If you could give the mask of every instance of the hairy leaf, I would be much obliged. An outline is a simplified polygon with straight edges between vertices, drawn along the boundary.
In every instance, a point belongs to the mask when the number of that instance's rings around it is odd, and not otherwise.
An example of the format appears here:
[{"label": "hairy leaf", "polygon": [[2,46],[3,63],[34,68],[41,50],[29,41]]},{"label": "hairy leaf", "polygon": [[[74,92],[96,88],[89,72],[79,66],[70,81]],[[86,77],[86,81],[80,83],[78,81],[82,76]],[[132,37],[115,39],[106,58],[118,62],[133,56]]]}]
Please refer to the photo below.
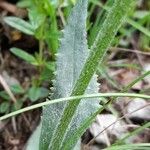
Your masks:
[{"label": "hairy leaf", "polygon": [[[132,4],[136,1],[126,0],[115,0],[115,2],[109,12],[97,36],[93,46],[92,47],[89,56],[86,61],[80,75],[78,80],[77,80],[72,92],[71,95],[80,95],[84,94],[85,90],[88,86],[91,79],[96,70],[98,65],[103,59],[104,55],[105,55],[107,50],[112,42],[119,28],[125,19],[128,13],[132,7],[133,6]],[[60,121],[59,126],[58,125],[55,135],[54,133],[53,144],[50,148],[51,150],[58,149],[59,149],[60,146],[68,129],[76,111],[80,102],[80,100],[76,101],[73,101],[68,104],[67,105],[64,111]]]},{"label": "hairy leaf", "polygon": [[[87,0],[79,0],[77,4],[74,8],[72,13],[68,21],[68,25],[64,28],[64,36],[61,40],[61,45],[58,51],[57,62],[56,80],[54,84],[54,93],[52,98],[57,98],[70,96],[77,80],[79,77],[80,73],[87,58],[89,53],[87,45],[86,36],[86,28],[87,6]],[[81,101],[76,112],[75,113],[71,122],[61,143],[54,145],[55,135],[56,130],[64,110],[68,103],[65,102],[61,104],[57,104],[50,106],[44,107],[43,111],[42,124],[42,129],[40,143],[40,149],[45,150],[49,147],[49,149],[61,149],[63,143],[67,141],[72,134],[77,130],[84,121],[96,111],[98,110],[99,106],[99,100],[95,100],[91,103],[90,101]],[[94,76],[87,89],[85,93],[97,93],[98,87],[96,81],[96,76]],[[71,144],[71,149],[75,145],[78,139],[75,139]],[[82,133],[78,136],[80,137]]]},{"label": "hairy leaf", "polygon": [[[90,92],[94,93],[96,88],[95,84],[95,80],[93,76],[99,63],[102,59],[111,43],[120,26],[124,20],[128,12],[131,8],[133,1],[129,0],[116,0],[108,14],[98,34],[89,54],[88,53],[85,35],[85,31],[86,9],[83,9],[87,6],[87,1],[79,0],[77,5],[75,7],[71,16],[68,21],[69,23],[65,29],[64,33],[64,37],[62,40],[57,60],[57,65],[56,80],[54,84],[54,94],[51,98],[65,97],[70,96],[76,95],[80,95],[84,94],[85,90],[89,89]],[[75,101],[65,102],[61,104],[54,104],[53,107],[51,106],[44,107],[42,123],[42,129],[40,141],[40,149],[43,150],[51,149],[49,150],[62,149],[69,150],[73,148],[78,139],[96,115],[98,107],[98,99],[96,102],[95,107],[92,107],[94,111],[86,116],[82,115],[82,111],[87,108],[88,105],[79,99]],[[92,105],[94,103],[88,103]],[[93,78],[91,82],[92,76]],[[91,91],[89,87],[91,87]]]}]

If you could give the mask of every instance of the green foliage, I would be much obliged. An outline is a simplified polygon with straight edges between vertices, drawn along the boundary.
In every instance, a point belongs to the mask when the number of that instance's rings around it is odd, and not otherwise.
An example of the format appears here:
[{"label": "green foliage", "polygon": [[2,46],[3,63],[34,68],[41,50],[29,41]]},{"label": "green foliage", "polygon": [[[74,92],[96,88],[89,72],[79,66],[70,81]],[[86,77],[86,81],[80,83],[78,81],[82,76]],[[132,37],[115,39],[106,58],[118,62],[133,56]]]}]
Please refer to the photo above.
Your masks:
[{"label": "green foliage", "polygon": [[34,102],[40,99],[44,98],[48,96],[49,90],[45,89],[47,88],[39,87],[31,87],[28,92],[28,96],[31,101]]},{"label": "green foliage", "polygon": [[51,77],[52,79],[52,75],[51,75],[54,70],[54,63],[52,62],[47,62],[43,60],[45,62],[41,62],[40,58],[39,58],[28,53],[20,49],[16,48],[11,48],[10,50],[12,53],[20,58],[21,58],[27,62],[37,67],[39,67],[39,71],[41,72],[40,75],[39,79],[37,79],[33,78],[33,82],[31,87],[29,88],[28,92],[26,92],[29,99],[33,102],[46,97],[48,96],[48,90],[46,88],[40,87],[39,86],[43,81],[47,80]]},{"label": "green foliage", "polygon": [[14,85],[13,85],[10,87],[12,92],[15,94],[23,94],[25,92],[21,85],[20,84],[16,84]]},{"label": "green foliage", "polygon": [[[135,31],[140,31],[141,35],[141,39],[142,47],[143,49],[146,45],[146,50],[149,50],[148,46],[149,42],[149,34],[150,36],[148,29],[147,24],[145,28],[146,21],[147,22],[149,23],[150,16],[149,11],[145,10],[146,11],[141,10],[137,10],[135,11],[129,12],[129,15],[133,17],[127,18],[127,23],[132,27],[125,28],[121,28],[119,31],[121,35],[120,34],[120,39],[122,39],[121,37],[131,38],[131,34]],[[99,12],[95,22],[92,23],[91,27],[89,32],[90,34],[88,38],[89,45],[91,46],[95,38],[98,33],[98,30],[100,26],[101,26],[103,22],[106,17],[107,11],[111,10],[110,9],[110,8],[114,2],[114,0],[106,0],[108,1],[104,4],[98,0],[90,0],[93,5],[99,7],[101,9],[102,7],[102,11]],[[117,36],[114,40],[115,44],[119,44],[123,46],[127,46],[122,44],[124,43],[119,42],[119,38],[117,42]],[[138,1],[135,2],[138,3]],[[144,40],[143,38],[144,36]]]},{"label": "green foliage", "polygon": [[33,26],[27,22],[19,18],[15,17],[5,17],[4,20],[6,23],[15,28],[16,28],[24,33],[31,35],[35,35],[34,34],[35,31]]},{"label": "green foliage", "polygon": [[38,63],[34,56],[33,56],[30,54],[20,49],[16,48],[11,48],[10,51],[17,56],[21,58],[27,62],[33,65],[38,65]]},{"label": "green foliage", "polygon": [[138,23],[130,19],[128,19],[128,22],[137,29],[141,31],[143,33],[150,38],[150,31],[145,28]]},{"label": "green foliage", "polygon": [[[74,8],[72,13],[69,19],[68,24],[65,28],[63,32],[64,34],[62,39],[61,40],[61,45],[58,51],[57,63],[56,80],[54,84],[54,93],[52,97],[55,98],[65,97],[68,95],[70,95],[75,83],[78,78],[82,68],[88,55],[88,48],[86,42],[86,26],[85,21],[86,23],[87,5],[87,1],[79,1],[78,5]],[[55,136],[55,130],[57,126],[57,124],[61,118],[61,114],[63,114],[63,111],[67,105],[66,103],[62,104],[58,104],[44,108],[43,113],[41,142],[40,143],[40,149],[47,149],[53,140],[52,137],[53,133]],[[77,127],[81,125],[89,115],[94,113],[94,112],[98,110],[99,106],[99,101],[95,101],[91,104],[90,102],[84,102],[84,101],[80,103],[77,111],[74,115],[72,123],[70,127],[66,133],[66,138],[64,142],[68,141],[70,137],[77,129]],[[96,78],[94,77],[90,84],[88,88],[87,93],[93,93],[98,91],[98,87],[96,83]],[[75,142],[71,144],[75,145],[77,141],[72,141]],[[82,10],[82,16],[80,12],[80,11]],[[47,135],[47,131],[52,131],[48,133]],[[55,146],[57,145],[53,146],[57,149]],[[83,114],[81,115],[78,114]]]},{"label": "green foliage", "polygon": [[[21,86],[22,85],[16,84],[15,85],[11,85],[10,88],[11,91],[15,94],[24,94],[25,91],[24,90]],[[4,99],[5,100],[9,100],[10,98],[8,94],[4,91],[0,91],[0,97]]]},{"label": "green foliage", "polygon": [[28,99],[32,102],[39,101],[37,100],[42,99],[48,96],[49,90],[43,87],[37,87],[33,86],[28,89],[29,90],[25,90],[20,86],[22,85],[16,84],[11,86],[10,85],[10,89],[14,95],[18,97],[18,96],[23,98],[18,98],[16,102],[12,102],[11,99],[11,98],[7,93],[6,91],[0,91],[0,97],[5,101],[0,104],[0,113],[7,113],[11,112],[16,111],[22,108],[24,102]]},{"label": "green foliage", "polygon": [[[0,105],[0,112],[1,114],[6,113],[6,114],[13,111],[16,111],[22,108],[23,102],[21,99],[18,99],[15,103],[11,101],[11,99],[9,95],[8,95],[6,91],[0,91],[0,96],[3,100],[2,104],[1,102]],[[21,86],[22,85],[16,84],[14,85],[12,85],[11,84],[10,89],[14,95],[24,95],[25,91],[24,90]]]},{"label": "green foliage", "polygon": [[10,103],[8,102],[4,102],[0,104],[0,113],[5,113],[9,111]]},{"label": "green foliage", "polygon": [[[4,20],[6,23],[12,27],[17,29],[26,34],[34,36],[39,42],[39,52],[36,52],[32,54],[27,53],[26,50],[22,50],[18,48],[11,48],[11,52],[18,57],[22,59],[28,63],[34,65],[39,73],[39,78],[35,77],[32,78],[32,83],[31,87],[28,91],[32,91],[33,87],[36,87],[37,89],[41,89],[41,85],[43,81],[46,81],[53,77],[52,73],[54,70],[54,62],[53,62],[55,58],[54,54],[55,54],[58,47],[58,40],[59,34],[57,22],[57,16],[56,11],[60,4],[58,2],[54,1],[44,0],[45,1],[35,0],[22,0],[24,1],[19,1],[18,6],[25,8],[27,8],[28,12],[28,21],[15,17],[5,17]],[[30,94],[35,92],[29,92],[29,99],[32,101],[36,101],[34,100],[39,98],[43,98],[44,94],[42,92],[37,92],[36,90],[36,98],[33,98]],[[50,61],[44,58],[44,54],[46,49],[49,49],[49,54],[47,58],[53,57],[51,61]],[[38,94],[41,93],[41,96]],[[47,95],[46,91],[45,95]],[[27,95],[28,97],[28,92]]]},{"label": "green foliage", "polygon": [[18,99],[11,107],[11,111],[13,112],[18,110],[22,108],[23,103],[22,99]]}]

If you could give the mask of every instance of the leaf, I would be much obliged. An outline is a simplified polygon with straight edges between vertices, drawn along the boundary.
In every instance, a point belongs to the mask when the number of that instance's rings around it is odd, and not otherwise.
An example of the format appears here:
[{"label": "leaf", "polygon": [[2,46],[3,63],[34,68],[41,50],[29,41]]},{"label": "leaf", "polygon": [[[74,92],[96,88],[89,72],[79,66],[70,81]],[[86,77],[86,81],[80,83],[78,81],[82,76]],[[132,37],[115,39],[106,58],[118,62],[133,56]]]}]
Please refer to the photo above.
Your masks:
[{"label": "leaf", "polygon": [[39,150],[39,142],[41,130],[41,123],[40,123],[35,130],[29,139],[27,143],[26,149],[24,150]]},{"label": "leaf", "polygon": [[92,123],[90,122],[93,122],[96,117],[103,109],[103,107],[101,107],[101,109],[93,114],[92,113],[89,117],[88,116],[86,120],[84,120],[84,122],[79,126],[81,127],[77,127],[79,128],[75,131],[74,132],[69,138],[68,136],[68,140],[64,140],[66,141],[63,143],[63,148],[61,149],[69,150],[72,145],[73,142],[74,144],[74,140],[75,141],[81,137],[85,131],[85,129],[86,129],[90,126],[88,125]]},{"label": "leaf", "polygon": [[45,63],[45,67],[50,70],[53,71],[55,70],[55,62],[51,61],[52,62],[47,62]]},{"label": "leaf", "polygon": [[36,7],[32,7],[34,8],[28,10],[29,14],[29,19],[31,24],[34,28],[35,31],[38,27],[40,27],[40,25],[44,22],[45,18],[45,14],[41,12],[39,12],[39,11]]},{"label": "leaf", "polygon": [[4,99],[4,100],[8,100],[9,102],[10,98],[9,95],[5,92],[7,91],[0,91],[0,97]]},{"label": "leaf", "polygon": [[25,92],[23,88],[22,88],[20,84],[17,84],[13,85],[10,87],[11,91],[15,94],[23,94]]},{"label": "leaf", "polygon": [[17,6],[23,8],[28,8],[33,6],[34,4],[32,0],[22,0],[18,2],[17,1]]},{"label": "leaf", "polygon": [[[22,89],[21,85],[17,84],[10,86],[10,90],[15,94],[23,94],[25,92],[23,88]],[[6,91],[0,91],[0,97],[4,99],[2,100],[6,100],[10,101],[10,97]]]},{"label": "leaf", "polygon": [[45,66],[44,69],[41,74],[39,78],[40,78],[41,81],[45,80],[43,81],[49,81],[53,78],[54,74],[53,73],[55,69],[55,63],[53,62],[45,62]]},{"label": "leaf", "polygon": [[44,98],[48,96],[49,91],[45,88],[41,87],[31,87],[29,90],[28,95],[31,101],[34,102],[40,99],[40,98]]},{"label": "leaf", "polygon": [[[83,95],[87,87],[91,92],[95,91],[95,84],[89,84],[93,75],[96,70],[99,63],[103,58],[105,54],[120,26],[123,22],[128,12],[132,7],[132,5],[129,7],[130,0],[116,0],[112,8],[108,14],[98,35],[92,48],[88,58],[87,57],[86,50],[87,46],[85,40],[85,22],[85,11],[86,1],[79,0],[73,11],[72,15],[69,20],[69,25],[65,29],[64,34],[58,56],[56,81],[55,86],[56,89],[54,93],[54,97],[59,97],[57,96],[65,97],[69,95]],[[63,143],[68,141],[68,140],[74,133],[82,123],[84,124],[85,119],[92,114],[93,110],[99,109],[97,103],[92,103],[90,109],[92,113],[87,115],[84,113],[80,113],[83,111],[88,112],[87,106],[88,107],[87,103],[82,104],[80,100],[76,101],[73,101],[63,105],[58,104],[54,109],[54,107],[44,108],[43,115],[43,125],[41,135],[40,149],[45,149],[49,148],[51,150],[58,149],[62,149]],[[72,149],[77,139],[77,138],[65,149]],[[59,74],[59,68],[61,68],[61,72]],[[80,109],[84,106],[84,110]],[[50,131],[49,135],[46,131]],[[80,131],[80,137],[82,134]],[[64,69],[62,73],[62,68]],[[50,116],[46,114],[51,114]],[[58,125],[55,123],[58,122]],[[92,80],[93,82],[96,80]],[[68,57],[66,56],[71,55]]]},{"label": "leaf", "polygon": [[34,58],[35,57],[30,54],[18,48],[11,48],[10,51],[15,55],[21,58],[29,63],[33,65],[38,65],[38,63],[36,59]]},{"label": "leaf", "polygon": [[114,0],[107,0],[105,4],[104,3],[104,7],[103,4],[99,1],[91,1],[91,3],[93,3],[101,8],[102,7],[103,9],[98,13],[95,23],[94,21],[91,30],[90,28],[88,40],[90,48],[91,46],[94,42],[95,41],[95,37],[97,36],[99,30],[102,25],[102,24],[106,18],[107,10],[110,9],[114,2]]},{"label": "leaf", "polygon": [[[61,41],[61,45],[58,51],[57,63],[56,82],[54,83],[54,87],[55,89],[52,98],[55,98],[66,97],[70,95],[75,84],[78,78],[89,53],[87,45],[86,36],[86,27],[87,5],[87,0],[79,0],[78,3],[73,10],[73,11],[68,21],[68,24],[64,30],[64,36],[62,40]],[[62,142],[56,145],[53,145],[53,141],[55,138],[55,131],[57,127],[67,103],[57,104],[51,106],[45,107],[44,106],[42,121],[42,129],[40,143],[40,149],[45,150],[49,147],[49,149],[64,149],[60,146],[65,142],[68,141],[69,138],[87,118],[88,117],[92,114],[99,109],[99,100],[96,100],[92,102],[92,103],[88,101],[81,101],[79,105],[78,109],[74,115],[72,122],[66,133],[65,137]],[[97,93],[98,91],[98,87],[96,81],[96,76],[94,76],[94,77],[87,89],[86,93]],[[88,124],[84,130],[79,136],[78,134],[78,139],[74,140],[70,147],[73,148],[77,142],[79,138],[86,129],[89,124]],[[49,131],[49,134],[47,134],[47,131]],[[80,13],[82,10],[82,14]]]},{"label": "leaf", "polygon": [[134,27],[137,29],[150,38],[150,31],[135,21],[131,19],[128,18],[128,23],[129,23]]},{"label": "leaf", "polygon": [[81,139],[80,139],[75,146],[73,150],[81,150]]},{"label": "leaf", "polygon": [[32,25],[25,21],[19,18],[15,17],[5,17],[4,20],[6,23],[12,27],[17,29],[21,31],[26,34],[30,35],[34,35],[34,27]]},{"label": "leaf", "polygon": [[[100,61],[102,61],[103,57],[105,54],[116,34],[119,28],[125,19],[128,12],[132,7],[130,0],[116,0],[113,6],[109,12],[105,20],[92,48],[88,58],[85,64],[83,59],[81,63],[76,64],[76,67],[81,66],[84,64],[84,68],[83,68],[78,80],[74,81],[70,80],[69,84],[65,85],[66,82],[70,76],[70,67],[68,71],[65,66],[68,66],[68,62],[72,62],[73,58],[66,59],[65,55],[59,54],[58,53],[60,62],[58,61],[57,67],[60,66],[62,71],[58,74],[59,70],[56,74],[56,80],[59,75],[62,77],[65,73],[68,76],[64,78],[60,78],[60,81],[64,80],[60,85],[57,79],[54,87],[58,87],[59,84],[60,89],[55,88],[53,98],[57,93],[56,97],[63,97],[62,93],[68,96],[68,90],[71,91],[71,95],[83,95],[90,82],[93,75]],[[74,116],[77,111],[78,106],[83,101],[77,100],[75,101],[71,101],[65,105],[67,103],[62,104],[53,105],[53,107],[45,107],[43,115],[43,125],[41,134],[40,149],[44,150],[45,149],[62,149],[63,142],[67,142],[67,139],[70,131],[71,136],[75,134],[70,129],[78,128],[78,118],[76,121]],[[66,54],[70,53],[72,41],[74,41],[73,48],[76,44],[76,40],[72,37],[72,33],[75,33],[79,31],[83,33],[85,29],[81,30],[74,28],[79,26],[83,23],[79,18],[84,15],[83,11],[86,11],[82,7],[81,11],[76,12],[77,14],[82,11],[82,13],[78,16],[73,16],[70,22],[70,28],[75,29],[71,32],[66,32],[69,30],[65,30],[64,37],[70,37],[66,40],[62,41],[62,47],[69,49]],[[82,135],[83,130],[78,132],[77,136],[71,145],[69,144],[65,150],[69,149],[74,146],[78,138]],[[88,118],[84,121],[81,127],[85,127],[84,129],[88,127],[86,125]],[[79,34],[82,35],[77,38],[78,43],[81,38],[83,42],[83,34]],[[84,43],[80,42],[77,46],[84,48]],[[69,90],[71,89],[72,82],[76,82],[74,86],[73,91]],[[77,126],[73,126],[72,127],[72,123],[75,119],[75,125],[77,122]],[[65,110],[63,113],[64,105],[66,106]],[[49,141],[54,144],[50,145],[49,146]],[[66,43],[67,47],[64,46],[63,43]],[[78,3],[82,2],[86,2],[82,0]],[[82,112],[78,116],[82,116]],[[67,25],[66,29],[69,29]],[[74,79],[77,76],[73,76]],[[57,112],[54,115],[53,112]],[[63,65],[59,64],[62,62]],[[83,4],[79,6],[84,6]],[[58,129],[55,131],[56,127]],[[77,4],[75,8],[78,6]],[[79,52],[82,52],[83,48],[82,50]],[[72,65],[71,68],[72,70]]]},{"label": "leaf", "polygon": [[[125,19],[128,13],[132,7],[135,1],[125,0],[116,0],[108,14],[101,28],[91,49],[89,56],[86,61],[79,77],[75,84],[73,89],[71,93],[71,96],[78,95],[83,95],[90,82],[92,77],[96,70],[98,65],[103,59],[105,55],[107,50],[110,46],[119,28]],[[54,134],[52,145],[49,146],[49,149],[53,150],[56,149],[61,149],[63,139],[67,137],[67,133],[70,128],[70,124],[74,118],[74,115],[80,103],[80,99],[76,101],[71,101],[67,104],[57,128],[56,132]],[[69,61],[73,59],[69,59],[66,63],[71,62]],[[78,20],[78,24],[82,21]],[[69,145],[66,149],[70,149]],[[78,28],[74,31],[78,30],[81,32]],[[82,13],[84,9],[82,7]],[[82,65],[79,62],[78,65]],[[73,132],[72,133],[70,136],[72,136]],[[76,26],[75,24],[74,29]],[[85,106],[83,107],[86,107],[86,103]],[[49,113],[48,110],[47,113]],[[81,112],[80,115],[82,115]]]},{"label": "leaf", "polygon": [[[50,17],[50,23],[51,21],[50,26],[48,23],[47,26],[47,30],[44,31],[46,31],[45,34],[46,41],[50,50],[53,53],[51,54],[55,54],[57,49],[58,49],[59,43],[58,38],[59,40],[59,33],[57,19],[57,12],[55,6],[56,8],[56,1],[54,0],[55,1],[50,1],[46,0],[46,5],[45,10],[46,8],[47,13]],[[57,2],[58,4],[58,1]]]},{"label": "leaf", "polygon": [[138,19],[142,19],[148,16],[149,14],[150,16],[150,12],[147,10],[136,10],[134,13],[134,17]]},{"label": "leaf", "polygon": [[16,111],[21,109],[23,105],[23,101],[20,99],[18,99],[16,103],[14,103],[11,107],[11,111],[13,111],[11,112]]},{"label": "leaf", "polygon": [[111,146],[103,150],[149,150],[150,148],[150,144],[148,143],[142,143],[140,144],[131,144],[121,145],[115,146]]},{"label": "leaf", "polygon": [[8,102],[3,102],[0,106],[0,113],[6,113],[8,110],[10,106],[10,103]]}]

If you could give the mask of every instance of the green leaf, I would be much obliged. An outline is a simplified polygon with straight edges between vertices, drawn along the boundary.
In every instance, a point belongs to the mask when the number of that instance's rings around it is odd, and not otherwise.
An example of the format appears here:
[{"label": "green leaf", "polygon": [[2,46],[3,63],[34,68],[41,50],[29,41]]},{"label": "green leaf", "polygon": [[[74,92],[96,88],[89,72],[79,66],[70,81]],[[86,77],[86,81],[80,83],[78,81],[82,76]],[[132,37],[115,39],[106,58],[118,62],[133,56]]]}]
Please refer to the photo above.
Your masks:
[{"label": "green leaf", "polygon": [[[90,92],[94,93],[97,87],[95,83],[95,79],[89,84],[94,73],[99,63],[102,59],[112,41],[120,26],[124,20],[126,16],[132,5],[129,7],[130,0],[116,0],[111,10],[108,14],[98,35],[92,48],[88,58],[87,59],[88,54],[87,45],[85,39],[85,21],[86,15],[85,6],[87,5],[85,0],[79,0],[77,5],[76,5],[70,18],[68,26],[64,29],[64,37],[61,42],[61,46],[59,50],[57,62],[57,71],[55,87],[56,89],[53,96],[56,97],[65,97],[69,95],[83,95],[87,88]],[[48,148],[52,150],[57,149],[63,149],[63,144],[69,140],[70,138],[82,123],[84,124],[85,120],[93,114],[98,108],[98,100],[96,103],[92,103],[90,109],[87,109],[89,105],[79,100],[72,102],[66,103],[51,107],[51,106],[44,108],[43,115],[43,123],[41,135],[40,148],[44,150]],[[72,149],[76,142],[78,137],[77,137],[65,149]],[[88,110],[91,110],[90,114],[87,114]],[[82,135],[81,131],[78,136]],[[49,134],[46,133],[50,130]],[[62,68],[64,69],[62,73]],[[58,125],[55,123],[58,122]]]},{"label": "green leaf", "polygon": [[101,8],[102,7],[103,9],[98,13],[95,23],[94,21],[92,27],[89,31],[89,33],[88,42],[90,47],[91,47],[95,40],[96,35],[98,34],[99,30],[102,25],[102,24],[106,18],[107,12],[107,10],[109,10],[113,4],[114,2],[114,0],[107,0],[104,6],[103,6],[102,2],[95,0],[97,1],[93,0],[89,0],[92,2],[90,3],[93,3]]},{"label": "green leaf", "polygon": [[51,3],[49,4],[55,7],[58,7],[59,3],[59,1],[57,0],[52,0],[48,2]]},{"label": "green leaf", "polygon": [[[104,56],[105,56],[106,52],[113,40],[119,28],[125,19],[128,13],[132,7],[133,6],[132,4],[136,1],[124,0],[116,0],[108,14],[97,36],[93,46],[92,47],[89,56],[86,61],[79,77],[75,84],[73,89],[71,93],[72,97],[74,95],[80,95],[84,94],[85,90],[88,86],[91,79],[97,68],[98,64],[102,61]],[[70,130],[70,126],[74,117],[74,115],[80,103],[80,100],[76,101],[73,101],[68,103],[64,111],[56,131],[53,138],[52,145],[49,146],[49,149],[54,150],[55,148],[57,149],[61,149],[62,143],[62,142],[67,136],[68,127]],[[77,25],[72,25],[75,29],[76,33],[79,30],[81,32],[80,30],[75,28],[76,26]],[[71,58],[69,60],[65,60],[66,63],[70,62]],[[81,21],[77,21],[79,25]],[[66,149],[70,149],[69,145]],[[49,111],[48,111],[43,114],[49,113]],[[77,64],[80,65],[84,62]],[[82,8],[82,13],[84,9]],[[76,39],[72,38],[74,42],[74,40]],[[86,103],[85,106],[83,107],[86,107]],[[80,14],[81,17],[81,13]]]},{"label": "green leaf", "polygon": [[61,149],[69,150],[71,146],[74,142],[75,141],[81,137],[85,131],[85,128],[86,130],[88,126],[89,128],[89,123],[90,125],[92,121],[93,122],[98,114],[103,110],[103,107],[101,107],[101,109],[96,112],[93,114],[92,114],[88,117],[84,121],[80,126],[81,127],[77,127],[79,128],[75,131],[74,132],[68,139],[69,140],[66,140],[63,144],[63,148]]},{"label": "green leaf", "polygon": [[41,87],[31,87],[28,92],[28,96],[31,101],[34,102],[40,99],[40,98],[44,98],[48,96],[49,91],[45,88]]},{"label": "green leaf", "polygon": [[[23,94],[25,92],[23,88],[22,89],[21,85],[17,84],[10,86],[11,91],[15,94]],[[10,96],[5,92],[7,91],[0,91],[0,97],[1,97],[5,100],[10,100]]]},{"label": "green leaf", "polygon": [[[57,64],[56,78],[56,82],[54,84],[54,89],[55,87],[53,98],[57,98],[69,96],[71,93],[76,81],[78,78],[89,53],[87,45],[86,34],[86,27],[87,5],[87,0],[79,0],[78,3],[73,10],[73,11],[68,21],[68,25],[66,27],[65,26],[63,39],[61,41],[61,45],[58,51]],[[48,148],[52,150],[51,146],[56,148],[53,149],[58,149],[59,145],[61,150],[62,149],[61,144],[62,146],[64,142],[68,141],[70,137],[91,114],[92,114],[99,109],[99,100],[96,100],[92,102],[86,101],[82,100],[84,101],[81,101],[78,108],[73,117],[72,123],[70,125],[67,132],[66,131],[66,136],[61,142],[61,143],[54,146],[53,141],[55,138],[55,132],[58,123],[61,118],[61,114],[63,114],[63,111],[67,105],[67,103],[58,104],[51,106],[45,107],[43,111],[42,128],[40,145],[40,149],[44,150]],[[93,79],[87,89],[86,93],[97,93],[98,91],[98,86],[96,82],[96,76],[94,76]],[[85,131],[89,124],[88,124],[84,130],[79,134],[77,139],[76,139],[71,143],[70,147],[73,148],[84,131]],[[47,131],[50,131],[48,135]],[[82,14],[80,13],[82,10]]]},{"label": "green leaf", "polygon": [[143,33],[150,38],[150,31],[149,30],[145,28],[141,25],[135,21],[131,19],[128,18],[128,23],[129,23],[134,27]]},{"label": "green leaf", "polygon": [[0,104],[0,113],[6,113],[8,110],[10,106],[10,103],[8,102],[4,102]]},{"label": "green leaf", "polygon": [[19,7],[24,8],[28,8],[34,5],[34,4],[32,0],[22,0],[18,2],[17,5]]},{"label": "green leaf", "polygon": [[50,61],[52,62],[47,62],[45,63],[45,67],[50,70],[53,71],[55,70],[55,62]]},{"label": "green leaf", "polygon": [[10,98],[8,94],[4,91],[0,91],[0,97],[4,99],[5,100],[10,100]]},{"label": "green leaf", "polygon": [[29,63],[33,65],[38,65],[38,63],[34,57],[35,56],[33,56],[30,54],[18,48],[11,48],[10,51],[15,55],[21,58]]},{"label": "green leaf", "polygon": [[141,19],[149,15],[150,15],[150,12],[147,10],[136,10],[134,13],[134,17],[138,19]]},{"label": "green leaf", "polygon": [[39,12],[39,11],[36,7],[28,10],[29,14],[29,19],[31,24],[34,28],[35,31],[39,26],[40,28],[40,25],[44,22],[45,18],[45,14],[41,12]]},{"label": "green leaf", "polygon": [[22,108],[23,102],[21,99],[18,99],[17,102],[12,105],[11,109],[12,113],[14,111],[16,111]]},{"label": "green leaf", "polygon": [[[69,20],[69,25],[65,29],[64,34],[59,51],[57,62],[56,81],[54,85],[54,95],[51,97],[66,97],[72,95],[83,95],[88,86],[90,87],[95,80],[89,84],[94,73],[99,63],[102,59],[111,43],[114,37],[125,18],[128,12],[132,8],[129,0],[116,0],[112,8],[109,12],[106,18],[91,50],[90,54],[88,54],[87,46],[85,40],[85,23],[86,13],[84,8],[86,1],[84,0],[79,0],[73,11],[72,16]],[[81,101],[80,99],[67,103],[65,102],[61,104],[55,104],[52,106],[44,107],[42,125],[43,123],[40,142],[40,149],[44,150],[51,149],[51,150],[58,149],[63,149],[63,144],[67,142],[74,133],[74,132],[79,131],[77,135],[74,139],[74,141],[69,141],[69,143],[65,150],[72,149],[85,129],[87,128],[87,121],[89,125],[89,118],[94,116],[88,114],[88,115],[80,113],[88,106],[86,102]],[[96,104],[92,107],[96,112],[95,107],[98,109],[98,105],[94,101],[89,105]],[[94,88],[89,88],[90,92],[95,91],[95,87],[97,88],[94,83]],[[78,130],[80,126],[85,127],[84,130]],[[94,111],[89,107],[91,111]],[[81,118],[85,118],[82,121]],[[96,102],[98,101],[96,98]],[[87,110],[83,112],[87,112]]]},{"label": "green leaf", "polygon": [[25,92],[23,88],[22,89],[21,85],[17,84],[15,85],[13,85],[10,87],[12,92],[15,94],[23,94]]},{"label": "green leaf", "polygon": [[19,18],[15,17],[5,17],[4,20],[6,23],[12,27],[17,29],[21,31],[26,34],[30,35],[34,35],[34,27],[29,23]]},{"label": "green leaf", "polygon": [[47,12],[47,13],[50,17],[50,24],[47,24],[47,30],[45,30],[46,41],[50,50],[51,50],[52,54],[55,54],[57,49],[58,49],[59,40],[58,42],[59,37],[59,33],[57,21],[57,14],[55,6],[52,4],[55,4],[51,1],[46,0],[46,3],[45,8]]},{"label": "green leaf", "polygon": [[44,69],[40,75],[40,80],[43,81],[44,80],[49,81],[53,78],[54,74],[53,73],[55,70],[55,63],[53,62],[45,62],[45,66]]},{"label": "green leaf", "polygon": [[[41,123],[40,123],[35,130],[31,136],[27,143],[26,150],[39,150],[39,142],[41,130]],[[81,148],[81,140],[79,140],[76,145],[75,144],[74,150],[80,150]]]},{"label": "green leaf", "polygon": [[129,144],[116,146],[112,146],[108,148],[104,149],[105,150],[149,150],[150,148],[150,144],[148,143],[142,143],[140,144]]}]

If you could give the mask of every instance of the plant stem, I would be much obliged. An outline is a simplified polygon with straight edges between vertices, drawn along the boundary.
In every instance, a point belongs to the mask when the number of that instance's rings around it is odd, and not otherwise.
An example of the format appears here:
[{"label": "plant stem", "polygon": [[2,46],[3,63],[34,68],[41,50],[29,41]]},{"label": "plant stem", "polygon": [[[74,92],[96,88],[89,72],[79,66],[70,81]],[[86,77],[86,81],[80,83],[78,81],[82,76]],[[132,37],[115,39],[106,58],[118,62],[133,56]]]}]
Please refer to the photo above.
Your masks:
[{"label": "plant stem", "polygon": [[39,44],[39,52],[40,64],[41,66],[43,59],[43,53],[44,43],[43,39],[40,39]]},{"label": "plant stem", "polygon": [[93,94],[78,96],[67,97],[65,98],[56,99],[49,101],[48,101],[41,103],[30,106],[16,111],[8,114],[1,117],[0,116],[0,121],[4,120],[16,115],[29,111],[35,109],[48,105],[50,105],[62,102],[69,101],[76,101],[80,99],[88,100],[90,99],[84,99],[87,98],[93,98],[108,97],[131,97],[136,98],[136,97],[145,99],[149,99],[150,101],[150,95],[137,94],[131,93],[101,93],[97,94]]}]

